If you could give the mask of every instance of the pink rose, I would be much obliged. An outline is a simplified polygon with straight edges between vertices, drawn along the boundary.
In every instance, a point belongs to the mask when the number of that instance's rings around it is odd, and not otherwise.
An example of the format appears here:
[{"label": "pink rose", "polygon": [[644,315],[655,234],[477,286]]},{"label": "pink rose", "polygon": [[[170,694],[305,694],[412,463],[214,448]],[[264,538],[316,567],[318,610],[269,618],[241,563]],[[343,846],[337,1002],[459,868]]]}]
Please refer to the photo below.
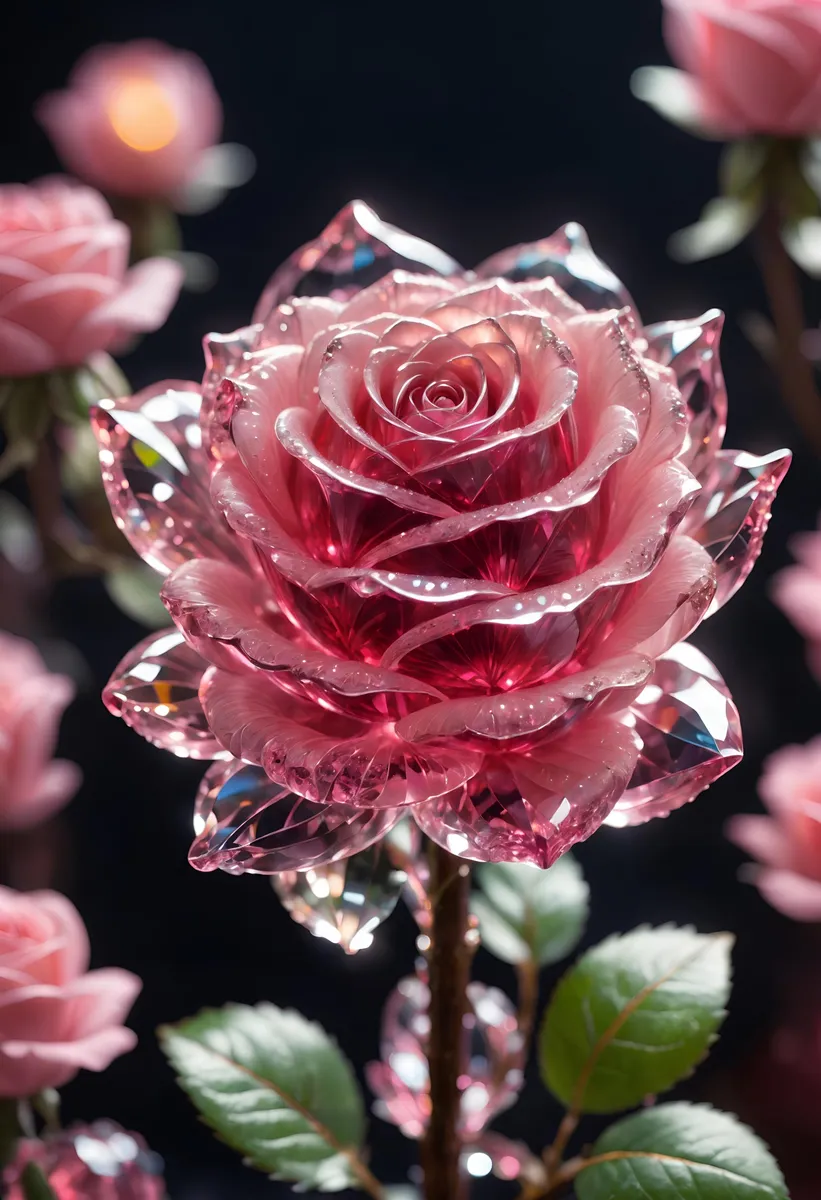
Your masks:
[{"label": "pink rose", "polygon": [[50,673],[33,645],[23,639],[0,632],[0,829],[23,829],[42,821],[61,808],[76,791],[80,782],[80,770],[73,762],[52,760],[60,718],[74,695],[74,685],[68,677]]},{"label": "pink rose", "polygon": [[743,814],[733,817],[728,825],[728,837],[762,864],[754,870],[754,882],[767,901],[792,919],[802,921],[821,921],[821,736],[803,746],[793,745],[783,748],[766,759],[758,787],[759,793],[771,816]]},{"label": "pink rose", "polygon": [[0,886],[0,1097],[28,1097],[47,1087],[59,1087],[72,1079],[81,1068],[100,1071],[136,1044],[135,1034],[121,1026],[142,985],[132,973],[118,969],[88,971],[89,949],[87,933],[76,908],[64,897],[51,891],[21,893]]},{"label": "pink rose", "polygon": [[105,200],[92,190],[61,178],[48,178],[31,185],[0,185],[0,377],[25,376],[80,364],[95,352],[117,348],[133,333],[154,330],[163,324],[178,294],[183,277],[180,265],[166,258],[148,259],[128,271],[129,234],[125,225],[115,220]]},{"label": "pink rose", "polygon": [[502,252],[470,272],[355,202],[275,274],[248,329],[208,340],[205,384],[168,383],[121,401],[106,401],[93,413],[107,493],[120,526],[146,560],[167,575],[162,594],[178,630],[149,637],[123,661],[105,691],[106,703],[148,738],[178,753],[222,759],[204,777],[191,860],[198,868],[276,872],[318,866],[374,843],[408,808],[425,833],[454,852],[474,859],[550,862],[603,823],[632,824],[680,807],[741,758],[738,717],[720,674],[684,638],[742,584],[758,554],[774,492],[789,463],[787,451],[760,458],[721,448],[727,401],[717,353],[722,314],[644,327],[624,290],[575,225],[539,242]]},{"label": "pink rose", "polygon": [[801,136],[821,132],[821,0],[665,0],[664,34],[670,53],[682,71],[665,68],[644,68],[636,77],[636,92],[678,123],[696,125],[716,135],[729,138],[752,134],[770,134],[785,137]]},{"label": "pink rose", "polygon": [[50,136],[64,165],[76,176],[115,196],[168,198],[186,186],[196,174],[205,154],[218,140],[222,124],[222,107],[209,73],[199,58],[156,41],[144,40],[118,45],[101,45],[87,52],[74,67],[67,90],[46,95],[40,102],[36,114]]},{"label": "pink rose", "polygon": [[3,1178],[8,1190],[4,1194],[7,1200],[26,1200],[22,1180],[25,1167],[32,1161],[42,1169],[56,1200],[163,1200],[167,1195],[161,1174],[163,1162],[151,1152],[140,1135],[127,1131],[112,1121],[102,1120],[89,1125],[76,1125],[38,1140],[26,1139],[19,1143],[14,1160],[6,1169]]},{"label": "pink rose", "polygon": [[798,563],[779,572],[774,578],[772,588],[774,600],[808,642],[808,657],[811,668],[821,682],[821,528],[816,532],[804,533],[792,539],[790,544]]}]

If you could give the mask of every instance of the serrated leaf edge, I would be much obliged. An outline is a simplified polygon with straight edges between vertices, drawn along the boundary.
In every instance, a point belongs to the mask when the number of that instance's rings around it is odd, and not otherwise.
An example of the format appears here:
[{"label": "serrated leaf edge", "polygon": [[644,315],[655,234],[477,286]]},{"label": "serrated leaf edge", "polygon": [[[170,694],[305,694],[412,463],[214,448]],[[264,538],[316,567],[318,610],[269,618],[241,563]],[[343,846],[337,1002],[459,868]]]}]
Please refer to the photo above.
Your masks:
[{"label": "serrated leaf edge", "polygon": [[[578,1158],[568,1163],[567,1167],[573,1169],[566,1174],[568,1182],[589,1167],[616,1160],[634,1158],[647,1158],[662,1162],[672,1162],[681,1165],[705,1168],[734,1180],[738,1179],[748,1186],[752,1185],[764,1189],[777,1200],[782,1200],[782,1196],[768,1184],[754,1181],[722,1168],[694,1159],[648,1151],[627,1151],[608,1151],[598,1155],[594,1154],[589,1158]],[[772,1156],[771,1146],[752,1129],[734,1114],[726,1112],[708,1103],[692,1103],[681,1101],[659,1106],[655,1111],[668,1111],[672,1108],[711,1113],[728,1118],[733,1125],[751,1135]],[[773,1159],[783,1185],[783,1195],[787,1195],[786,1183],[777,1160]],[[621,1120],[631,1120],[642,1114],[642,1109]]]},{"label": "serrated leaf edge", "polygon": [[[580,1113],[589,1082],[598,1060],[626,1022],[641,1006],[648,997],[704,953],[708,947],[718,942],[727,941],[731,947],[736,940],[730,932],[700,935],[704,940],[666,972],[646,985],[626,1004],[608,1028],[604,1030],[591,1050],[572,1092],[568,1111],[575,1114]],[[630,933],[662,931],[690,932],[698,934],[692,926],[682,927],[669,923],[658,927],[642,925]],[[618,934],[612,936],[593,949],[618,941],[632,934]],[[698,1061],[685,1078],[689,1076],[698,1064],[705,1059],[706,1053]],[[718,1035],[713,1035],[707,1046],[714,1044]],[[722,1009],[722,1016],[726,1016],[727,1009]]]},{"label": "serrated leaf edge", "polygon": [[[209,1046],[205,1046],[195,1038],[186,1036],[181,1030],[189,1022],[211,1015],[221,1015],[232,1010],[246,1008],[257,1010],[268,1006],[264,1004],[250,1005],[229,1004],[222,1008],[204,1008],[192,1017],[186,1018],[175,1024],[165,1024],[157,1028],[157,1037],[166,1056],[173,1063],[171,1054],[167,1048],[167,1039],[171,1036],[184,1039],[196,1045],[245,1075],[264,1088],[270,1090],[302,1117],[326,1143],[334,1153],[342,1156],[348,1160],[353,1177],[360,1187],[364,1186],[364,1177],[370,1174],[359,1156],[359,1147],[352,1145],[343,1145],[328,1128],[285,1091],[269,1080]],[[227,1137],[200,1112],[199,1117],[225,1144],[244,1154],[244,1147]],[[181,1075],[174,1069],[175,1077],[182,1090],[196,1103]],[[317,1026],[295,1009],[277,1009],[285,1015],[290,1014]],[[251,1156],[245,1155],[243,1159],[244,1164],[258,1169]],[[339,1050],[337,1041],[320,1026],[324,1035]]]}]

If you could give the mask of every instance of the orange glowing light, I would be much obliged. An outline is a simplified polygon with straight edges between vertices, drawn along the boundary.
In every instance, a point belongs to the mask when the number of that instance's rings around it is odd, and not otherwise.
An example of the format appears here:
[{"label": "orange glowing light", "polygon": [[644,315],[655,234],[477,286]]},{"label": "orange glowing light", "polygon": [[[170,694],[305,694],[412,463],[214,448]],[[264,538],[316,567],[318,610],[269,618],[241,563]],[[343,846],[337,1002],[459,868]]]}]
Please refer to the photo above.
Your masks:
[{"label": "orange glowing light", "polygon": [[159,150],[171,143],[177,134],[179,124],[176,112],[165,89],[151,78],[134,78],[119,85],[111,95],[107,108],[112,127],[119,138],[129,147],[140,152],[150,152]]}]

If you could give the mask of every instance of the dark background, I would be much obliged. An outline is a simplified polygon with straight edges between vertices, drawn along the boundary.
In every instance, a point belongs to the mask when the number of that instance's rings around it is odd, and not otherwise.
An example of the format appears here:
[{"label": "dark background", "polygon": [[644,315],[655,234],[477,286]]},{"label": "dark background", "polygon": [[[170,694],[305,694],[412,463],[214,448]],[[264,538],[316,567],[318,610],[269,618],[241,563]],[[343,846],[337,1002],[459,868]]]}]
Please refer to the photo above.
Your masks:
[{"label": "dark background", "polygon": [[[693,922],[702,930],[730,929],[738,935],[733,1011],[710,1062],[684,1092],[734,1102],[771,1137],[798,1181],[802,1155],[777,1120],[778,1090],[765,1097],[754,1083],[767,1038],[818,952],[810,933],[772,912],[735,874],[742,857],[721,835],[728,814],[758,807],[754,786],[763,756],[787,741],[805,741],[819,730],[819,693],[805,668],[801,641],[766,597],[769,576],[788,560],[788,535],[814,525],[821,498],[819,470],[783,410],[767,368],[739,328],[740,315],[766,307],[747,248],[694,268],[675,265],[665,253],[667,235],[691,221],[714,191],[718,148],[671,128],[629,94],[629,73],[640,64],[665,62],[658,0],[411,6],[323,3],[235,5],[127,0],[78,0],[73,5],[39,2],[11,18],[17,27],[0,39],[4,181],[26,181],[58,166],[30,108],[44,91],[63,85],[74,61],[92,43],[152,35],[200,54],[212,72],[226,109],[225,138],[249,144],[259,160],[256,178],[210,214],[184,221],[186,245],[216,258],[221,276],[213,292],[183,296],[162,332],[147,338],[123,364],[135,388],[164,377],[199,377],[201,334],[243,326],[269,274],[291,250],[316,233],[348,198],[361,195],[387,219],[438,243],[468,266],[507,244],[542,236],[570,218],[584,223],[598,252],[625,281],[649,320],[685,316],[719,305],[729,313],[724,359],[731,401],[727,444],[760,452],[791,444],[797,459],[782,489],[762,559],[746,588],[694,639],[714,658],[737,698],[746,730],[747,760],[689,809],[636,830],[600,832],[578,852],[592,885],[594,910],[586,941],[644,922]],[[357,1067],[377,1055],[379,1011],[389,989],[412,968],[414,927],[403,909],[378,933],[372,949],[351,959],[292,924],[264,879],[195,874],[186,864],[192,799],[203,768],[156,751],[105,712],[97,697],[112,668],[143,631],[118,614],[96,583],[62,583],[50,602],[44,632],[77,642],[90,667],[82,693],[64,721],[62,750],[84,767],[84,788],[58,824],[27,843],[38,872],[53,866],[52,883],[74,899],[90,928],[95,965],[121,965],[140,973],[146,985],[131,1020],[141,1045],[102,1076],[84,1074],[64,1091],[68,1117],[110,1116],[141,1132],[166,1160],[170,1194],[177,1200],[275,1196],[287,1191],[244,1168],[200,1126],[155,1045],[153,1029],[208,1005],[265,998],[315,1017],[337,1036]],[[496,1123],[540,1147],[552,1137],[557,1110],[532,1078],[519,1108]],[[402,1180],[416,1152],[392,1127],[372,1122],[375,1173],[391,1183]],[[511,990],[512,972],[480,951],[475,974]],[[817,319],[821,290],[807,288],[810,317]],[[479,1197],[512,1190],[491,1182],[476,1186]]]}]

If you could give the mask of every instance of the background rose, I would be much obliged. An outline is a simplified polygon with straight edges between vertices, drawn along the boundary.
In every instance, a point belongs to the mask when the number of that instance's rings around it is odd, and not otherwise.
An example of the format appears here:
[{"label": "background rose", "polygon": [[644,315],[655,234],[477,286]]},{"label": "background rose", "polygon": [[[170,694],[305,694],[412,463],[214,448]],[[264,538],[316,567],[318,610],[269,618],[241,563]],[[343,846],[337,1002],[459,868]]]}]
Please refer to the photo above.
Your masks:
[{"label": "background rose", "polygon": [[[109,706],[156,743],[201,757],[232,755],[209,770],[201,792],[192,862],[204,869],[279,871],[317,865],[369,845],[398,819],[406,805],[431,838],[470,858],[549,862],[604,821],[631,825],[683,805],[741,757],[739,721],[722,680],[708,660],[680,640],[741,584],[758,554],[772,497],[790,458],[784,451],[761,459],[720,448],[727,408],[717,352],[721,314],[642,329],[622,287],[592,253],[579,227],[493,257],[472,275],[430,246],[382,223],[356,202],[274,276],[250,328],[209,342],[203,406],[195,384],[166,384],[118,403],[105,401],[95,415],[108,498],[135,549],[168,577],[162,593],[180,632],[146,638],[120,665],[105,694]],[[145,443],[157,451],[155,475],[143,471]],[[335,297],[297,296],[320,284]],[[361,262],[377,282],[358,287]]]},{"label": "background rose", "polygon": [[787,136],[821,132],[821,3],[817,0],[665,0],[665,38],[673,59],[688,73],[702,123],[727,135],[765,133]]},{"label": "background rose", "polygon": [[808,642],[807,650],[809,663],[816,676],[821,682],[821,530],[797,535],[791,539],[790,545],[798,563],[779,572],[773,581],[773,598],[778,605]]},{"label": "background rose", "polygon": [[222,107],[207,69],[198,57],[155,41],[144,40],[118,45],[101,45],[86,53],[74,67],[67,90],[46,95],[39,104],[38,117],[50,136],[63,163],[76,176],[113,195],[169,198],[185,186],[197,172],[204,152],[217,142],[222,126]]},{"label": "background rose", "polygon": [[94,352],[117,348],[133,333],[154,330],[163,324],[177,296],[182,279],[181,266],[167,258],[148,259],[128,271],[129,233],[123,224],[115,220],[102,197],[90,189],[57,177],[29,185],[0,185],[0,377],[25,376],[80,364]]},{"label": "background rose", "polygon": [[73,905],[62,896],[52,892],[20,893],[0,887],[0,1096],[25,1098],[47,1087],[61,1087],[82,1068],[101,1071],[117,1056],[133,1048],[137,1037],[121,1025],[141,988],[140,980],[129,972],[118,969],[88,971],[89,947],[85,926]]},{"label": "background rose", "polygon": [[759,793],[771,816],[744,814],[733,817],[728,825],[728,837],[763,864],[753,869],[751,877],[767,901],[786,915],[800,921],[821,921],[821,737],[817,737],[804,746],[786,746],[772,755],[765,761],[758,787]]},{"label": "background rose", "polygon": [[75,693],[71,678],[49,672],[33,645],[23,639],[0,632],[0,829],[22,829],[40,822],[62,807],[78,788],[80,781],[80,770],[73,762],[52,760],[60,717]]}]

